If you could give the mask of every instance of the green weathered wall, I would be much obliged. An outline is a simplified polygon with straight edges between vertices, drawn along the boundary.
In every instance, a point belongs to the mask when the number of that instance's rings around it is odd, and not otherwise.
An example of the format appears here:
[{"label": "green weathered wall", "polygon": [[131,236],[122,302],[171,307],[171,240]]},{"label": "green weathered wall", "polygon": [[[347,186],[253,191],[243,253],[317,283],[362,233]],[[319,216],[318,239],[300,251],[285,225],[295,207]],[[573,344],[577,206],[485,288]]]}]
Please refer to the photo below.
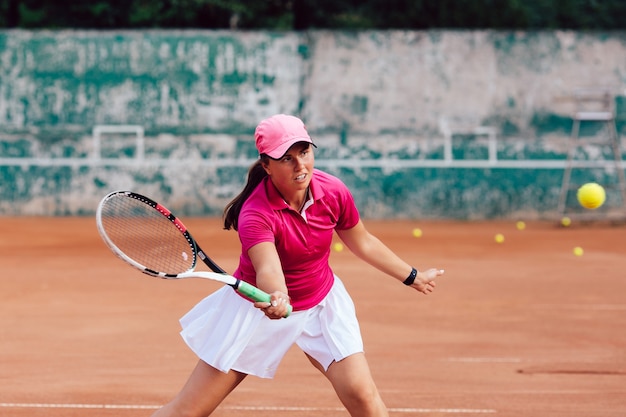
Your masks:
[{"label": "green weathered wall", "polygon": [[[371,217],[445,218],[544,217],[552,214],[556,208],[574,107],[570,95],[575,88],[605,86],[612,91],[620,134],[626,120],[626,33],[447,31],[316,32],[292,33],[209,31],[131,31],[109,32],[83,31],[3,31],[0,40],[0,215],[92,215],[101,196],[114,189],[133,189],[163,201],[183,215],[219,214],[224,204],[237,193],[255,156],[252,135],[255,124],[264,117],[281,112],[301,115],[318,144],[316,165],[340,176],[352,189],[364,215]],[[486,137],[454,136],[451,160],[444,153],[441,121],[488,126],[498,129],[496,160],[489,160]],[[597,161],[597,168],[574,171],[575,184],[594,180],[608,185],[615,182],[614,166],[601,161],[612,156],[608,147],[587,145],[578,153],[588,161]],[[134,134],[102,134],[98,148],[92,134],[96,125],[137,125],[145,129],[144,153],[138,152]],[[585,123],[583,136],[602,138],[602,123]],[[608,193],[607,209],[622,205],[619,193]]]}]

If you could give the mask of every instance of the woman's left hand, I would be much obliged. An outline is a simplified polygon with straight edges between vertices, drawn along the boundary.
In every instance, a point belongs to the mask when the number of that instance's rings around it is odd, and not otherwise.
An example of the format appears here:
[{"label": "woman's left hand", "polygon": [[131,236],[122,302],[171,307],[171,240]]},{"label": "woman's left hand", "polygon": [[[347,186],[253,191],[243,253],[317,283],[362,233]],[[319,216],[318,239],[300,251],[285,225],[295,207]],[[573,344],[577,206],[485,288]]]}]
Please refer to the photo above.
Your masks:
[{"label": "woman's left hand", "polygon": [[432,268],[427,270],[418,272],[415,280],[411,287],[422,293],[427,295],[434,291],[436,284],[435,279],[443,275],[445,270],[440,269]]}]

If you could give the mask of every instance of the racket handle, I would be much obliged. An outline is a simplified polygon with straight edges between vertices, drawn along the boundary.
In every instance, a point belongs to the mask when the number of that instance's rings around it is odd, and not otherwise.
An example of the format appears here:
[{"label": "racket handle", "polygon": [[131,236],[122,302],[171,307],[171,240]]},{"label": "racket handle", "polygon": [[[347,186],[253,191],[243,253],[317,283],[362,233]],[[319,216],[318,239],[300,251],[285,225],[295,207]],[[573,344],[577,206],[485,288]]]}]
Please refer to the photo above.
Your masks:
[{"label": "racket handle", "polygon": [[[271,296],[258,288],[244,281],[238,279],[236,283],[233,287],[240,293],[256,301],[269,303],[271,300]],[[291,314],[292,310],[292,306],[290,305],[288,306],[289,310],[285,316],[285,318]]]}]

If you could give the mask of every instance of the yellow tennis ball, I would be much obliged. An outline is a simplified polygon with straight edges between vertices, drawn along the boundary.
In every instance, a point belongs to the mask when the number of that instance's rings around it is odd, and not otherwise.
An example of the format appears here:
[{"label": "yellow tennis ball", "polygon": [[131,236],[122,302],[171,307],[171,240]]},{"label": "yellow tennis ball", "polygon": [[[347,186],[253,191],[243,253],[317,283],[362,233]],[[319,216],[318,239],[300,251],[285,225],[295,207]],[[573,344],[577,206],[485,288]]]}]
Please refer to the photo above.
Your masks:
[{"label": "yellow tennis ball", "polygon": [[338,252],[341,252],[344,248],[343,244],[339,242],[338,242],[333,245],[333,249]]},{"label": "yellow tennis ball", "polygon": [[584,252],[582,248],[580,247],[575,247],[573,250],[574,255],[577,256],[582,256]]},{"label": "yellow tennis ball", "polygon": [[525,222],[522,221],[518,221],[516,224],[516,228],[519,230],[524,230],[526,226]]},{"label": "yellow tennis ball", "polygon": [[578,189],[577,194],[577,198],[580,204],[584,207],[588,209],[595,209],[603,205],[606,198],[606,194],[604,188],[600,185],[596,183],[592,182],[593,183],[587,183],[583,185]]},{"label": "yellow tennis ball", "polygon": [[561,220],[561,224],[565,227],[567,227],[571,225],[571,219],[568,217],[563,217]]},{"label": "yellow tennis ball", "polygon": [[423,233],[421,229],[417,228],[414,228],[412,232],[412,235],[417,238],[421,237]]},{"label": "yellow tennis ball", "polygon": [[497,243],[503,243],[504,241],[504,235],[500,233],[497,233],[494,238]]}]

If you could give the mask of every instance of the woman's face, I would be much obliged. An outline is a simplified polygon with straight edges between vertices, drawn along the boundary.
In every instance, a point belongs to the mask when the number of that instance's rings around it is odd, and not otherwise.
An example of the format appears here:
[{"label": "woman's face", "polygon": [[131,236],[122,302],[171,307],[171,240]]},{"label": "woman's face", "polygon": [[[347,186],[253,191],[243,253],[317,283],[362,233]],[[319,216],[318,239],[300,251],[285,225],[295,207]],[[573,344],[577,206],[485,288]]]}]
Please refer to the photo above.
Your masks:
[{"label": "woman's face", "polygon": [[314,167],[314,155],[312,146],[307,142],[300,142],[295,144],[278,160],[270,159],[268,163],[263,165],[267,173],[278,190],[285,196],[300,190],[306,190],[310,183]]}]

